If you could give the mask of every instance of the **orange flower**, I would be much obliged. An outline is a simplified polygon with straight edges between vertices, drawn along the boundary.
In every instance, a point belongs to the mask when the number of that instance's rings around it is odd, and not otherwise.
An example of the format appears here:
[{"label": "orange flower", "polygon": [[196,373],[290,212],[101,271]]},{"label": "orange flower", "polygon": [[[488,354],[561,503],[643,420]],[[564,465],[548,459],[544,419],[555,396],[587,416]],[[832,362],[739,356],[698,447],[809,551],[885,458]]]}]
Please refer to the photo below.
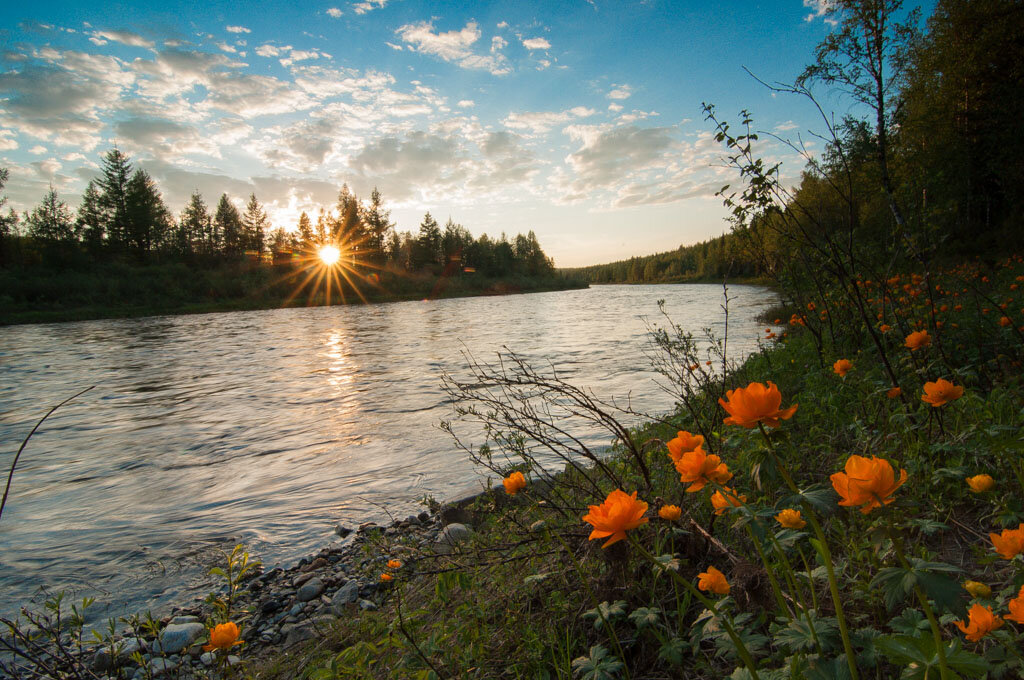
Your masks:
[{"label": "orange flower", "polygon": [[923,387],[924,394],[921,398],[924,402],[928,403],[937,408],[960,398],[963,394],[964,388],[961,386],[956,386],[940,377],[936,382],[926,382]]},{"label": "orange flower", "polygon": [[1024,523],[1021,523],[1017,529],[1004,529],[1000,534],[988,533],[991,540],[997,553],[1005,559],[1012,560],[1017,554],[1024,554]]},{"label": "orange flower", "polygon": [[1020,624],[1024,624],[1024,586],[1022,586],[1017,597],[1008,602],[1008,607],[1010,611],[1009,615],[1005,617],[1006,619]]},{"label": "orange flower", "polygon": [[1006,316],[1001,316],[999,323],[1001,327],[1008,327],[1012,325],[1012,320]]},{"label": "orange flower", "polygon": [[713,566],[709,566],[707,571],[699,574],[698,589],[721,595],[727,595],[730,591],[730,586],[723,573]]},{"label": "orange flower", "polygon": [[242,644],[242,641],[238,640],[239,634],[239,630],[235,623],[231,622],[219,624],[210,630],[209,644],[203,646],[203,650],[208,652],[216,649],[227,650],[234,646]]},{"label": "orange flower", "polygon": [[782,396],[776,385],[770,381],[767,385],[757,382],[752,382],[747,387],[727,391],[725,400],[719,398],[718,403],[731,415],[724,419],[724,423],[752,429],[759,421],[770,427],[779,427],[779,421],[791,418],[799,406],[795,404],[786,409],[780,409]]},{"label": "orange flower", "polygon": [[503,479],[503,484],[506,494],[514,496],[521,490],[526,487],[527,483],[522,472],[516,470],[507,477]]},{"label": "orange flower", "polygon": [[967,478],[966,481],[972,492],[979,493],[983,493],[989,491],[994,487],[995,483],[994,479],[988,474],[980,474],[978,475]]},{"label": "orange flower", "polygon": [[387,562],[387,568],[395,570],[402,568],[402,562],[396,559],[392,559]]},{"label": "orange flower", "polygon": [[680,475],[680,482],[691,484],[687,487],[686,492],[695,492],[701,490],[707,483],[712,482],[723,484],[734,476],[729,472],[727,467],[717,455],[708,455],[700,448],[682,454],[674,464]]},{"label": "orange flower", "polygon": [[385,573],[381,573],[380,578],[382,582],[388,582],[392,580],[393,580],[393,578],[391,574]]},{"label": "orange flower", "polygon": [[601,505],[589,505],[589,512],[581,519],[595,527],[589,536],[590,540],[608,537],[610,539],[601,546],[604,548],[626,537],[625,532],[649,521],[644,515],[648,508],[648,504],[637,499],[637,491],[631,495],[617,489],[612,491]]},{"label": "orange flower", "polygon": [[901,387],[896,386],[886,391],[886,396],[891,399],[898,398],[901,394]]},{"label": "orange flower", "polygon": [[692,451],[701,447],[705,441],[703,436],[698,434],[694,435],[687,431],[678,431],[677,436],[666,443],[670,456],[673,461],[678,461],[684,453]]},{"label": "orange flower", "polygon": [[775,518],[783,528],[796,529],[801,529],[805,527],[807,522],[802,519],[801,512],[798,510],[788,508],[782,510]]},{"label": "orange flower", "polygon": [[845,464],[845,472],[834,473],[830,477],[834,488],[841,498],[839,505],[848,507],[863,506],[860,511],[865,515],[873,509],[893,502],[891,495],[907,480],[907,471],[901,468],[899,481],[896,481],[893,468],[887,460],[872,456],[870,459],[852,454]]},{"label": "orange flower", "polygon": [[658,513],[660,518],[670,521],[678,520],[681,516],[682,511],[680,507],[675,505],[665,505],[659,509]]},{"label": "orange flower", "polygon": [[841,377],[845,377],[846,373],[850,371],[853,367],[853,363],[847,359],[839,359],[834,363],[833,368],[834,372]]},{"label": "orange flower", "polygon": [[887,333],[891,328],[888,324],[883,324],[879,327],[879,331],[883,333]]},{"label": "orange flower", "polygon": [[993,613],[991,609],[975,602],[968,612],[969,624],[962,621],[956,621],[955,625],[965,634],[967,639],[973,642],[977,642],[987,634],[1001,627],[1005,623],[1002,619]]},{"label": "orange flower", "polygon": [[926,347],[931,344],[931,338],[927,331],[923,330],[921,331],[915,331],[909,334],[905,340],[905,346],[911,349],[912,351]]},{"label": "orange flower", "polygon": [[712,505],[715,509],[715,515],[721,515],[724,511],[730,507],[740,507],[748,498],[744,495],[739,495],[733,490],[726,487],[724,495],[721,490],[716,490],[711,497],[711,501]]}]

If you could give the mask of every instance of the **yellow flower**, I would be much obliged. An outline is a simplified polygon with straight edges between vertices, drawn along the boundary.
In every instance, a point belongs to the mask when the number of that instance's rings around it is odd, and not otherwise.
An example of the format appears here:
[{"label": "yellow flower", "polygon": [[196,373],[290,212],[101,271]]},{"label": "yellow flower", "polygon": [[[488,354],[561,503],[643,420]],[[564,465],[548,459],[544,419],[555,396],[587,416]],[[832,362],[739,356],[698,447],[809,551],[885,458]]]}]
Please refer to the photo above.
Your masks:
[{"label": "yellow flower", "polygon": [[725,424],[737,425],[746,428],[753,428],[760,422],[769,427],[779,427],[779,421],[791,418],[797,409],[797,403],[786,409],[780,409],[782,396],[776,385],[770,381],[767,385],[757,382],[752,382],[747,387],[727,391],[725,399],[719,398],[718,403],[731,415],[723,420]]},{"label": "yellow flower", "polygon": [[637,499],[637,492],[628,495],[620,489],[613,490],[601,505],[589,505],[589,512],[581,519],[595,527],[588,538],[592,539],[609,538],[601,547],[605,548],[626,537],[625,532],[649,521],[644,515],[648,508],[648,504]]},{"label": "yellow flower", "polygon": [[801,511],[788,508],[782,510],[775,518],[783,528],[796,529],[801,529],[805,527],[807,523],[801,516]]},{"label": "yellow flower", "polygon": [[216,625],[210,632],[209,638],[210,638],[209,644],[203,646],[203,650],[208,652],[216,649],[223,650],[227,650],[234,646],[242,644],[242,641],[238,640],[239,634],[239,630],[235,623],[231,622]]},{"label": "yellow flower", "polygon": [[992,592],[990,587],[978,581],[968,580],[963,585],[964,589],[975,598],[986,598],[990,597]]},{"label": "yellow flower", "polygon": [[995,481],[989,474],[981,474],[967,478],[966,481],[972,492],[979,493],[983,493],[992,489],[995,485]]},{"label": "yellow flower", "polygon": [[712,482],[723,484],[733,477],[728,468],[717,455],[707,455],[701,448],[683,453],[679,459],[675,460],[674,466],[680,474],[680,482],[690,484],[685,491],[694,492],[701,490],[707,483]]},{"label": "yellow flower", "polygon": [[860,511],[865,515],[873,509],[893,502],[892,494],[907,480],[907,471],[901,468],[899,481],[896,480],[894,469],[887,460],[872,456],[870,459],[852,454],[845,464],[845,471],[832,474],[830,478],[834,488],[841,498],[839,505],[848,507],[863,506]]},{"label": "yellow flower", "polygon": [[921,397],[922,401],[930,404],[935,408],[941,407],[947,403],[957,400],[963,395],[964,389],[962,386],[956,386],[940,377],[936,382],[926,382],[923,387],[924,395]]},{"label": "yellow flower", "polygon": [[503,479],[503,485],[507,494],[514,496],[521,490],[526,487],[527,483],[523,473],[519,471],[515,471],[507,477]]},{"label": "yellow flower", "polygon": [[727,595],[730,591],[730,586],[723,573],[713,566],[709,566],[707,571],[699,574],[698,589],[721,595]]},{"label": "yellow flower", "polygon": [[986,635],[1002,626],[1004,622],[1001,618],[994,614],[991,609],[975,602],[968,612],[969,622],[956,621],[955,625],[965,634],[967,639],[973,642],[977,642]]},{"label": "yellow flower", "polygon": [[659,517],[668,521],[673,521],[678,520],[681,516],[682,512],[680,507],[675,505],[665,505],[658,510]]},{"label": "yellow flower", "polygon": [[677,436],[666,443],[669,453],[670,458],[674,461],[678,461],[683,454],[697,449],[701,447],[705,441],[703,436],[698,434],[694,435],[687,431],[678,431]]},{"label": "yellow flower", "polygon": [[833,368],[834,372],[841,377],[844,377],[853,367],[853,363],[847,359],[839,359],[834,363]]}]

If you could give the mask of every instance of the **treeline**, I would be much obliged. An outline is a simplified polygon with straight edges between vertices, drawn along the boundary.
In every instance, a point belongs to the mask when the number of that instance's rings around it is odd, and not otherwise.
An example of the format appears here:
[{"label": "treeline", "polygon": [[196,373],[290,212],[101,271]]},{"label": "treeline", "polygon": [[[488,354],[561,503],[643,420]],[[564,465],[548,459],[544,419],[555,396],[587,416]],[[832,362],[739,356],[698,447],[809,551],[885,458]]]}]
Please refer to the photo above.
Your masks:
[{"label": "treeline", "polygon": [[[344,184],[332,209],[319,209],[315,222],[303,211],[294,230],[273,226],[257,196],[251,194],[243,212],[224,193],[212,209],[197,190],[175,220],[153,179],[116,148],[105,154],[99,176],[89,183],[74,214],[52,187],[37,207],[20,215],[11,210],[0,216],[0,266],[64,266],[114,261],[141,263],[185,262],[204,267],[245,260],[281,263],[309,260],[325,244],[341,248],[350,267],[399,272],[478,273],[484,276],[552,276],[554,263],[545,255],[534,233],[493,239],[485,234],[475,239],[467,229],[449,219],[443,229],[428,211],[417,234],[397,231],[376,187],[365,204]],[[0,191],[8,179],[8,171],[0,168]],[[0,210],[7,202],[0,197]]]},{"label": "treeline", "polygon": [[582,278],[589,283],[674,283],[705,280],[716,280],[757,277],[760,273],[759,260],[746,250],[743,244],[731,235],[727,234],[689,246],[680,246],[677,250],[587,267],[561,269],[564,274]]},{"label": "treeline", "polygon": [[[839,11],[864,14],[861,30],[885,39],[843,52],[855,38],[839,26],[819,49],[818,59],[788,91],[803,98],[816,85],[847,93],[871,114],[865,119],[849,116],[833,124],[835,137],[820,156],[813,156],[794,191],[778,191],[771,197],[768,183],[723,188],[734,229],[723,237],[660,254],[574,270],[591,282],[643,283],[746,277],[776,278],[793,258],[806,257],[795,244],[829,229],[855,236],[859,245],[880,255],[901,244],[952,261],[973,254],[991,259],[1022,238],[1020,207],[1024,201],[1024,137],[1014,132],[1024,118],[1024,100],[1020,88],[1024,75],[1024,7],[1020,0],[940,0],[922,32],[917,12],[904,12],[897,1],[870,3],[838,2]],[[719,141],[739,140],[728,154],[748,163],[743,176],[778,177],[778,168],[761,165],[744,146],[758,141],[753,122],[743,111],[742,132],[719,128]],[[814,226],[807,234],[793,235],[794,214]]]}]

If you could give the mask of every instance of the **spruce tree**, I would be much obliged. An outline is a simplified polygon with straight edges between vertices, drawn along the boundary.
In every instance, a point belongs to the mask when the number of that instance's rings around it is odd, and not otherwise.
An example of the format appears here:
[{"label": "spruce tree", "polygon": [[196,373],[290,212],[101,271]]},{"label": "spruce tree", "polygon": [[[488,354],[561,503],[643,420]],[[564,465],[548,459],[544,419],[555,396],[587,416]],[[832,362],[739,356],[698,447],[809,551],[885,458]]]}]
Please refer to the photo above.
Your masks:
[{"label": "spruce tree", "polygon": [[100,177],[97,181],[101,192],[100,203],[104,211],[106,219],[105,230],[109,244],[118,250],[127,247],[130,231],[128,209],[128,186],[132,173],[132,166],[128,157],[115,147],[107,152],[103,160]]},{"label": "spruce tree", "polygon": [[390,220],[390,211],[383,209],[381,193],[375,186],[370,195],[370,202],[363,215],[362,221],[366,232],[366,249],[370,260],[380,262],[386,260],[385,248],[389,233],[393,233],[394,224]]},{"label": "spruce tree", "polygon": [[94,254],[100,251],[104,244],[106,238],[105,227],[108,221],[108,216],[102,204],[102,198],[95,181],[91,180],[87,186],[77,213],[76,227],[87,249]]},{"label": "spruce tree", "polygon": [[211,219],[208,209],[201,195],[196,191],[191,195],[190,200],[180,215],[177,240],[177,249],[184,255],[193,255],[204,251],[208,233],[212,230]]},{"label": "spruce tree", "polygon": [[126,194],[126,205],[128,220],[128,243],[138,257],[142,258],[167,239],[171,228],[171,218],[154,181],[144,170],[138,168],[129,181]]},{"label": "spruce tree", "polygon": [[242,219],[242,223],[247,242],[247,249],[255,250],[261,258],[266,246],[266,238],[270,225],[267,215],[255,195],[251,195]]},{"label": "spruce tree", "polygon": [[234,204],[229,200],[226,194],[222,194],[213,219],[215,228],[222,236],[224,253],[230,257],[237,257],[242,254],[248,242],[242,222],[242,218]]},{"label": "spruce tree", "polygon": [[305,251],[309,251],[313,249],[314,243],[314,236],[311,222],[307,214],[304,210],[300,215],[298,223],[298,228],[297,232],[299,247]]},{"label": "spruce tree", "polygon": [[47,243],[70,242],[75,240],[74,224],[71,212],[65,202],[59,200],[57,193],[51,185],[43,200],[28,216],[26,220],[29,235],[34,238]]}]

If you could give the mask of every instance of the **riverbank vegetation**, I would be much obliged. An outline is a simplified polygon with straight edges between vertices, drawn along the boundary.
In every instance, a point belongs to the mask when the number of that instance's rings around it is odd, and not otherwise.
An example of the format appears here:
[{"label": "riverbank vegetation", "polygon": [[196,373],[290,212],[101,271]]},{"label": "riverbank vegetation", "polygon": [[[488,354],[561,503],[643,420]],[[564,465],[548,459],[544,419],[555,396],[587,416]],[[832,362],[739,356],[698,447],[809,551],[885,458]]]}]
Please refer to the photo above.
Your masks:
[{"label": "riverbank vegetation", "polygon": [[[442,228],[428,211],[417,234],[397,231],[377,189],[365,203],[343,185],[333,210],[320,209],[315,221],[303,212],[293,230],[272,226],[260,201],[252,194],[241,212],[225,193],[212,210],[197,191],[176,220],[164,203],[155,181],[115,148],[104,155],[101,175],[89,184],[75,215],[51,188],[38,207],[20,216],[11,210],[0,218],[0,323],[8,323],[326,304],[554,290],[586,286],[579,278],[558,273],[533,232],[494,239],[484,234],[476,238],[464,227],[450,220]],[[322,260],[322,249],[335,253],[332,263]],[[0,194],[8,177],[7,170],[0,169]]]}]

